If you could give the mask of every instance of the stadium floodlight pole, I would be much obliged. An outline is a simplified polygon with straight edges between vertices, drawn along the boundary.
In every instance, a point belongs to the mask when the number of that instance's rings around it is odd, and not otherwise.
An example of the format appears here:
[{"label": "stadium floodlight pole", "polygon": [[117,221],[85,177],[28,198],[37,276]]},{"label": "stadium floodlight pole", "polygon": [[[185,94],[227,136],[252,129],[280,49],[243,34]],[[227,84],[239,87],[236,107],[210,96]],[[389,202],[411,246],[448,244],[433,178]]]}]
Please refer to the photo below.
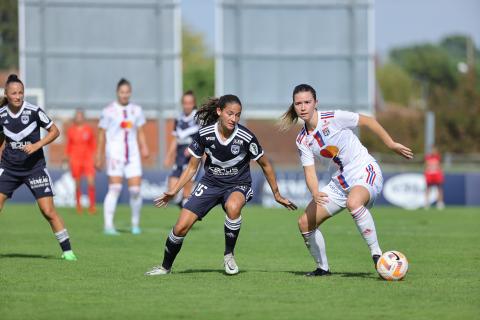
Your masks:
[{"label": "stadium floodlight pole", "polygon": [[424,149],[425,154],[426,154],[430,153],[435,143],[435,115],[433,111],[427,111],[425,114],[425,151]]}]

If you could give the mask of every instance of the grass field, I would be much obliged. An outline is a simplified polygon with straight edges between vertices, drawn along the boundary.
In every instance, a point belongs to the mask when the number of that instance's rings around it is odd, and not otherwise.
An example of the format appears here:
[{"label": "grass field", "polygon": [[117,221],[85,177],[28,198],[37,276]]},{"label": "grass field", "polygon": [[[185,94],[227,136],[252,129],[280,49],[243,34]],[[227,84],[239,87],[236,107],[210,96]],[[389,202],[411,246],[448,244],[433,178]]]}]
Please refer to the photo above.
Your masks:
[{"label": "grass field", "polygon": [[[314,268],[313,262],[297,232],[296,219],[300,212],[252,207],[246,209],[236,254],[241,273],[232,277],[223,275],[223,215],[217,208],[203,221],[197,224],[187,238],[174,266],[173,273],[165,277],[145,277],[143,273],[162,260],[165,239],[177,217],[178,209],[145,208],[142,223],[144,234],[137,236],[126,233],[116,237],[102,235],[102,216],[77,216],[71,208],[60,210],[67,223],[78,262],[66,262],[59,259],[60,249],[52,233],[34,205],[7,204],[0,216],[0,319],[271,319],[480,319],[480,210],[476,208],[449,208],[443,211],[407,211],[391,208],[377,208],[373,211],[383,250],[396,249],[405,253],[409,259],[410,269],[406,279],[400,282],[380,281],[375,272],[367,249],[348,214],[343,213],[327,222],[322,229],[326,239],[330,266],[334,274],[330,277],[306,278],[301,274]],[[127,207],[120,207],[116,220],[118,227],[128,230],[129,213]]]}]

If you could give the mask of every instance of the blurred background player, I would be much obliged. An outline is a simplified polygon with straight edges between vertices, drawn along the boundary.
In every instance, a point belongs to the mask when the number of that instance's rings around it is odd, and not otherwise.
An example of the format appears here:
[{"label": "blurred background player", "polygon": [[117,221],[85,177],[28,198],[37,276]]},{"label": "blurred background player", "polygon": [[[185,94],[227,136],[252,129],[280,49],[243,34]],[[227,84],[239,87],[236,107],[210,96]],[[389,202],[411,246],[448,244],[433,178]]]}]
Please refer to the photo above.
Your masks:
[{"label": "blurred background player", "polygon": [[441,210],[445,208],[443,190],[444,177],[442,168],[441,163],[441,156],[436,147],[432,147],[432,151],[425,155],[425,169],[424,173],[426,181],[425,206],[426,209],[430,208],[430,202],[429,195],[432,187],[437,187],[437,194],[436,205],[437,209]]},{"label": "blurred background player", "polygon": [[104,202],[104,233],[108,235],[115,235],[119,234],[115,228],[113,221],[117,203],[121,191],[123,176],[127,179],[130,197],[131,217],[131,233],[140,235],[140,215],[142,200],[140,191],[142,171],[141,156],[145,158],[149,157],[149,152],[143,127],[146,121],[141,107],[130,102],[132,91],[130,82],[122,78],[117,85],[117,100],[108,105],[103,111],[99,122],[98,143],[96,165],[100,169],[105,159],[107,173],[109,180],[109,186]]},{"label": "blurred background player", "polygon": [[166,206],[185,184],[190,181],[195,174],[201,162],[201,158],[206,154],[205,173],[186,202],[175,225],[166,240],[163,263],[144,274],[150,276],[165,275],[170,273],[174,261],[182,246],[184,238],[197,220],[202,220],[216,204],[221,204],[226,214],[224,226],[225,239],[224,266],[226,274],[233,275],[239,272],[234,256],[234,250],[240,231],[242,220],[241,212],[246,203],[253,197],[253,191],[251,187],[250,161],[254,160],[259,164],[277,202],[290,210],[295,210],[296,206],[287,199],[282,197],[279,191],[273,167],[261,147],[255,135],[245,127],[239,124],[242,107],[239,97],[232,95],[225,95],[217,99],[211,99],[200,108],[196,116],[202,127],[194,137],[188,149],[192,156],[186,169],[182,174],[174,187],[153,201],[157,207]]},{"label": "blurred background player", "polygon": [[71,174],[75,181],[76,191],[76,207],[78,214],[82,213],[81,197],[82,193],[81,188],[81,178],[85,175],[87,182],[87,186],[89,201],[89,207],[88,212],[93,215],[96,211],[95,204],[95,174],[94,157],[96,149],[96,141],[93,128],[85,122],[85,116],[83,110],[77,109],[75,113],[74,122],[69,128],[67,132],[66,154],[68,157]]},{"label": "blurred background player", "polygon": [[[188,147],[192,141],[192,137],[198,132],[199,128],[195,118],[196,110],[196,99],[193,91],[186,91],[183,95],[181,100],[183,111],[181,115],[175,119],[174,129],[172,133],[173,137],[172,141],[168,149],[164,163],[165,167],[169,167],[173,165],[173,169],[168,179],[168,190],[173,189],[183,171],[187,166],[191,156],[188,151]],[[183,196],[180,203],[181,207],[192,191],[193,179],[192,181],[188,181],[183,188]]]},{"label": "blurred background player", "polygon": [[[292,96],[293,102],[282,118],[287,126],[297,122],[299,118],[305,123],[297,137],[296,142],[304,172],[306,183],[313,198],[298,221],[300,231],[309,250],[317,265],[317,269],[305,275],[310,276],[321,276],[330,274],[326,253],[325,242],[322,234],[318,228],[323,222],[347,208],[356,224],[358,230],[364,239],[370,250],[375,266],[382,253],[378,241],[374,221],[369,210],[373,205],[383,186],[382,172],[377,162],[368,152],[351,129],[360,126],[367,127],[377,136],[393,151],[407,159],[411,159],[414,155],[410,149],[394,141],[381,125],[373,118],[356,113],[339,110],[319,112],[316,108],[318,103],[315,90],[307,84],[302,84],[295,87]],[[315,167],[315,158],[327,160],[331,181],[320,190]]]},{"label": "blurred background player", "polygon": [[[50,225],[63,251],[62,259],[73,261],[77,259],[72,250],[68,233],[62,220],[55,209],[53,198],[52,181],[46,167],[43,147],[54,141],[59,135],[59,130],[50,118],[45,114],[41,108],[24,101],[24,85],[16,75],[9,75],[5,87],[5,97],[0,103],[0,147],[5,141],[5,148],[2,154],[0,165],[0,212],[6,200],[12,196],[13,192],[23,184],[27,186],[36,199],[41,212]],[[40,135],[40,128],[45,128],[48,132],[42,139]]]}]

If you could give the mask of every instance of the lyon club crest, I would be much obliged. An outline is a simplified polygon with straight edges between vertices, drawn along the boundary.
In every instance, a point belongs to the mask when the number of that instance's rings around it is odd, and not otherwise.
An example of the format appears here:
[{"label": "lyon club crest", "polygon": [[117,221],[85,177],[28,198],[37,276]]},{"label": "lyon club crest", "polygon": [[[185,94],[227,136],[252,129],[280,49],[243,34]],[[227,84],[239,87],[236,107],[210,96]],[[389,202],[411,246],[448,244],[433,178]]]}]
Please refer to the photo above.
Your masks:
[{"label": "lyon club crest", "polygon": [[238,155],[240,151],[240,146],[238,145],[232,145],[231,147],[231,151],[233,155]]}]

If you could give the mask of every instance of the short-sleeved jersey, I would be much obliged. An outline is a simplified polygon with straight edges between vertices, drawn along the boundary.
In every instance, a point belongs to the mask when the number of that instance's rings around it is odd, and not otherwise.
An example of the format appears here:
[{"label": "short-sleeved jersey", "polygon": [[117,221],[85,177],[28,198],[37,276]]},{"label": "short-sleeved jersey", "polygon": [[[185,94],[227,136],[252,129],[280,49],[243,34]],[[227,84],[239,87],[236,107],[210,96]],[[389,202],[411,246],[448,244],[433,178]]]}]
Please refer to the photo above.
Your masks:
[{"label": "short-sleeved jersey", "polygon": [[435,174],[442,173],[441,162],[441,158],[440,154],[436,153],[431,153],[426,155],[425,156],[425,174]]},{"label": "short-sleeved jersey", "polygon": [[28,171],[38,167],[46,165],[45,160],[44,153],[42,148],[30,155],[21,150],[24,146],[38,142],[41,138],[40,133],[40,128],[48,129],[53,125],[53,121],[47,116],[43,110],[39,107],[25,101],[18,113],[14,114],[10,110],[6,105],[0,108],[0,133],[5,134],[5,148],[2,155],[1,162],[1,166],[16,171]]},{"label": "short-sleeved jersey", "polygon": [[250,165],[250,160],[258,160],[264,153],[255,135],[245,127],[239,124],[237,125],[232,134],[226,141],[221,140],[218,130],[218,123],[204,127],[193,137],[193,141],[188,148],[193,157],[200,158],[206,153],[206,159],[204,167],[205,171],[205,175],[202,179],[217,185],[228,185],[251,184]]},{"label": "short-sleeved jersey", "polygon": [[93,129],[87,124],[80,125],[73,125],[67,129],[67,136],[66,153],[71,159],[71,161],[82,161],[86,158],[90,158],[94,155],[96,147],[96,141]]},{"label": "short-sleeved jersey", "polygon": [[125,106],[119,105],[116,101],[104,108],[98,126],[106,131],[106,154],[107,158],[129,162],[132,157],[140,157],[137,139],[137,130],[146,123],[145,117],[141,107],[131,103]]},{"label": "short-sleeved jersey", "polygon": [[195,119],[196,110],[194,110],[188,116],[183,113],[175,119],[174,128],[172,135],[176,137],[177,146],[186,146],[190,145],[192,141],[192,137],[199,131],[199,127]]},{"label": "short-sleeved jersey", "polygon": [[317,126],[309,135],[305,125],[301,130],[296,139],[297,146],[303,166],[310,166],[314,164],[316,158],[323,162],[327,161],[330,175],[334,181],[338,182],[340,187],[345,186],[344,182],[356,178],[359,174],[363,174],[364,167],[375,160],[368,152],[351,129],[358,125],[359,114],[340,110],[330,111],[318,112],[318,121]]}]

